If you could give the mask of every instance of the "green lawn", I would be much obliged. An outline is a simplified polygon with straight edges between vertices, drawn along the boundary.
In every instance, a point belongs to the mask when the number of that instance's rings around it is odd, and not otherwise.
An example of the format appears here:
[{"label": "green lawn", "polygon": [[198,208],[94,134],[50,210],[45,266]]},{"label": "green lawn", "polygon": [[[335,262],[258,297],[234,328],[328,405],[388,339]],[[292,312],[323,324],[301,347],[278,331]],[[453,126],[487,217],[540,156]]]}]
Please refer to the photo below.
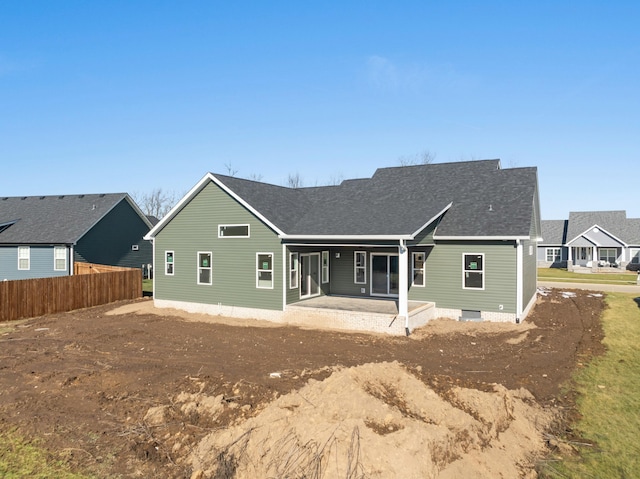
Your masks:
[{"label": "green lawn", "polygon": [[606,299],[608,307],[603,316],[607,354],[595,359],[575,376],[575,388],[579,395],[577,404],[581,419],[571,427],[584,441],[570,443],[578,453],[564,456],[558,461],[553,460],[546,463],[541,478],[558,479],[596,478],[601,479],[640,478],[640,443],[637,438],[640,427],[640,331],[640,299],[637,294],[621,293],[608,293]]},{"label": "green lawn", "polygon": [[153,280],[151,279],[144,279],[142,282],[142,287],[143,293],[145,293],[152,294],[153,290]]},{"label": "green lawn", "polygon": [[78,474],[71,472],[62,459],[54,457],[38,445],[27,441],[14,433],[0,433],[0,477],[6,479],[21,479],[25,478],[36,479],[90,479],[92,476]]},{"label": "green lawn", "polygon": [[570,272],[565,269],[555,268],[538,268],[538,280],[543,281],[566,282],[577,282],[603,284],[623,284],[621,285],[637,284],[637,273],[633,272],[607,273],[576,273]]}]

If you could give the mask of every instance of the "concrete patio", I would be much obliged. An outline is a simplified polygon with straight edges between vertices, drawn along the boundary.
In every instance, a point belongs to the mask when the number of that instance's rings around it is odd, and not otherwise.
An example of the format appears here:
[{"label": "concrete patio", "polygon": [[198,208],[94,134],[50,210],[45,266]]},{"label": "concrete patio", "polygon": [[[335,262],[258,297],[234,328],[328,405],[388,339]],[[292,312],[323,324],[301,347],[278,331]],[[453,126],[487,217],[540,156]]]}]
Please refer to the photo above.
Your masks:
[{"label": "concrete patio", "polygon": [[341,329],[380,332],[388,334],[407,334],[407,329],[412,330],[425,324],[428,320],[433,318],[435,307],[434,303],[409,302],[408,307],[409,315],[407,319],[397,317],[398,313],[397,299],[391,298],[361,298],[337,296],[319,296],[292,304],[287,306],[283,321],[319,327],[323,326]]}]

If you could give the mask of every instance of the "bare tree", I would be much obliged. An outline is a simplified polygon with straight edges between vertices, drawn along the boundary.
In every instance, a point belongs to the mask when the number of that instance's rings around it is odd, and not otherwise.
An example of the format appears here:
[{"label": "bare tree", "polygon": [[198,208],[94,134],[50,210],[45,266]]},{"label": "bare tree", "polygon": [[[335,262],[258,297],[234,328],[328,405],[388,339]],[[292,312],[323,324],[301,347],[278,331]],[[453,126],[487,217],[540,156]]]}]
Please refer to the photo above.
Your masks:
[{"label": "bare tree", "polygon": [[434,162],[436,155],[427,149],[413,155],[406,155],[400,156],[398,160],[401,167],[402,166],[407,166],[420,165],[431,164]]},{"label": "bare tree", "polygon": [[229,163],[228,162],[225,166],[227,170],[227,175],[233,177],[238,173],[238,170],[232,167],[233,166]]},{"label": "bare tree", "polygon": [[262,174],[252,173],[246,178],[253,181],[259,182],[262,180],[263,176]]},{"label": "bare tree", "polygon": [[152,216],[160,219],[174,206],[177,201],[177,197],[175,192],[164,192],[161,188],[157,188],[148,193],[133,193],[133,198],[145,215]]},{"label": "bare tree", "polygon": [[289,174],[287,180],[287,186],[291,188],[299,188],[303,186],[303,182],[302,178],[299,173],[296,172],[295,174]]}]

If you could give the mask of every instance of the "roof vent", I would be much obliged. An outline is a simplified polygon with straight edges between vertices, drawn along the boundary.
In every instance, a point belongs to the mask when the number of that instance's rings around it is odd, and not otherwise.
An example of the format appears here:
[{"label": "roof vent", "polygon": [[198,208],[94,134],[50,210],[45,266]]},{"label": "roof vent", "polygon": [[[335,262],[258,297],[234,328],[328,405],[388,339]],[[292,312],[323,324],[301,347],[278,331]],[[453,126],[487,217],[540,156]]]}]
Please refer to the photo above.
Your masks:
[{"label": "roof vent", "polygon": [[25,200],[28,198],[25,196],[20,199]]},{"label": "roof vent", "polygon": [[41,200],[45,199],[45,196],[40,196],[39,199]]},{"label": "roof vent", "polygon": [[98,195],[101,197],[99,198],[103,198],[107,195],[103,194]]},{"label": "roof vent", "polygon": [[62,196],[58,196],[58,199],[64,199],[64,195],[60,195]]},{"label": "roof vent", "polygon": [[489,210],[487,211],[492,212],[494,211],[492,205],[493,204],[489,204]]},{"label": "roof vent", "polygon": [[92,210],[96,210],[96,206],[94,203],[92,206]]}]

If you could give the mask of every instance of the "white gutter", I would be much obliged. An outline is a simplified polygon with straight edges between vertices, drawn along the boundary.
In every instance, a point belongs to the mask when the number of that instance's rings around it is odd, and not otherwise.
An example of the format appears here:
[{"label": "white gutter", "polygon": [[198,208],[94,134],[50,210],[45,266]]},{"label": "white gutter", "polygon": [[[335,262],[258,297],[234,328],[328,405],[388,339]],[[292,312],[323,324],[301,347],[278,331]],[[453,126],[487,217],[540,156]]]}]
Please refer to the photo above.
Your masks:
[{"label": "white gutter", "polygon": [[528,236],[434,236],[434,240],[472,240],[478,240],[505,241],[515,241],[528,240],[531,238]]},{"label": "white gutter", "polygon": [[414,239],[412,235],[337,235],[292,235],[280,234],[278,237],[285,240],[322,240],[326,241],[335,240],[349,241],[360,240],[383,240],[392,241],[409,240]]},{"label": "white gutter", "polygon": [[311,243],[282,243],[288,246],[294,246],[303,247],[307,246],[320,247],[344,247],[365,248],[392,248],[396,245],[392,244],[378,244],[356,243],[331,243],[313,242]]}]

